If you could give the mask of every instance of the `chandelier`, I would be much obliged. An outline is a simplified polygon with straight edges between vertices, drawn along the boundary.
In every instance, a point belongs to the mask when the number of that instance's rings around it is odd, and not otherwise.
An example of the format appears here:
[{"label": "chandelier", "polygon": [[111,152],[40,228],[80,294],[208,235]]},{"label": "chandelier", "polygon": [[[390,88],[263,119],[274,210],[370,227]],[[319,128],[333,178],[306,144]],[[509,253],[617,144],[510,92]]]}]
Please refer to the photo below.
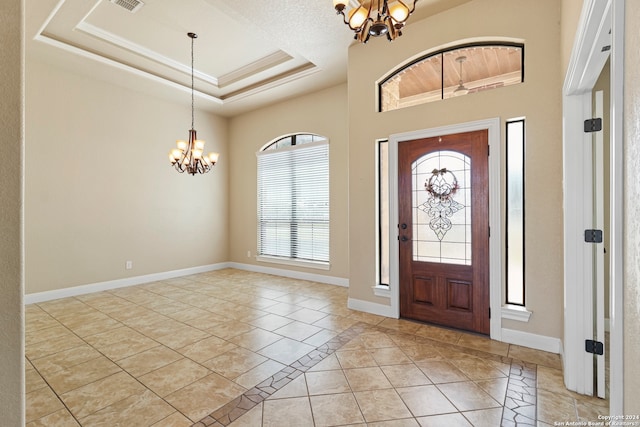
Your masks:
[{"label": "chandelier", "polygon": [[345,9],[350,0],[333,0],[334,6],[337,13],[342,15],[344,23],[348,25],[355,33],[354,39],[362,43],[366,43],[371,35],[375,37],[386,35],[387,39],[391,41],[402,35],[401,31],[410,15],[415,9],[415,5],[418,0],[358,0],[357,5],[345,14]]},{"label": "chandelier", "polygon": [[203,155],[205,141],[197,139],[196,131],[194,128],[194,56],[193,51],[194,39],[197,38],[197,34],[189,32],[187,36],[191,38],[191,128],[189,131],[189,136],[188,141],[180,140],[177,141],[177,147],[170,151],[169,156],[171,165],[180,173],[186,172],[194,176],[196,173],[203,174],[209,172],[216,163],[220,154],[211,152],[207,155]]}]

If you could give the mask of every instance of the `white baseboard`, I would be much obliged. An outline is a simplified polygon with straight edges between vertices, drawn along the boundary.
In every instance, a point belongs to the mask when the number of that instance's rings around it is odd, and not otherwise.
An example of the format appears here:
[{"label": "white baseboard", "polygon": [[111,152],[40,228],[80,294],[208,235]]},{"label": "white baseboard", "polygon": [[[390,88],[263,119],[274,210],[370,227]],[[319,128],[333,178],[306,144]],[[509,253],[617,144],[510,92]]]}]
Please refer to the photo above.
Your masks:
[{"label": "white baseboard", "polygon": [[[509,343],[558,354],[562,354],[562,343],[560,339],[556,338],[503,328],[502,331],[502,341]],[[348,298],[348,308],[369,313],[387,317],[394,318],[391,306],[371,302],[352,298]]]},{"label": "white baseboard", "polygon": [[313,281],[321,283],[345,287],[349,287],[349,279],[318,274],[302,272],[298,271],[257,265],[232,262],[228,263],[228,267],[237,269],[286,277],[303,280]]},{"label": "white baseboard", "polygon": [[393,317],[392,307],[389,305],[385,305],[362,300],[350,298],[349,297],[347,305],[349,309],[361,311],[387,317]]},{"label": "white baseboard", "polygon": [[229,263],[218,263],[209,265],[195,267],[151,274],[95,283],[54,290],[29,294],[24,296],[24,304],[30,304],[43,302],[58,299],[108,290],[131,286],[179,277],[212,271],[230,267]]},{"label": "white baseboard", "polygon": [[540,350],[557,354],[561,353],[562,344],[560,339],[526,332],[502,328],[502,341],[508,343]]}]

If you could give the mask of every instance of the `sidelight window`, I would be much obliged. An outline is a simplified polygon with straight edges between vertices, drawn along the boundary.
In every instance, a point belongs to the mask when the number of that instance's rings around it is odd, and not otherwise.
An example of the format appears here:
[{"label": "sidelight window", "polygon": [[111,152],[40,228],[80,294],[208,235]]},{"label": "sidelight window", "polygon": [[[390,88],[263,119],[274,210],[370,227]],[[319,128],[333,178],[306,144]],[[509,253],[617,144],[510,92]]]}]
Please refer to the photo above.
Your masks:
[{"label": "sidelight window", "polygon": [[525,141],[525,123],[523,118],[506,122],[506,149],[507,157],[506,172],[507,176],[506,191],[507,195],[506,236],[506,275],[507,279],[506,294],[506,304],[525,306],[524,293],[525,286],[524,277],[525,260],[524,255],[524,240],[525,236],[524,221],[524,163]]}]

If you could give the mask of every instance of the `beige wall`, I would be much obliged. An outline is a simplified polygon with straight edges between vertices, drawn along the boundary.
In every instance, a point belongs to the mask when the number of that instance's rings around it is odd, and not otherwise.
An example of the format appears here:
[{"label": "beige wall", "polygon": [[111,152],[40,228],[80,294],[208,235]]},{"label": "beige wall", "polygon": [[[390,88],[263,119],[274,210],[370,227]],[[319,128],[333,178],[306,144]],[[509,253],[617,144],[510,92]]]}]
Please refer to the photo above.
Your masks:
[{"label": "beige wall", "polygon": [[[354,45],[349,52],[349,175],[350,297],[380,304],[389,304],[389,300],[373,296],[371,287],[375,284],[374,140],[393,134],[496,117],[501,118],[501,133],[506,119],[524,116],[526,121],[526,292],[527,306],[533,313],[529,323],[503,321],[503,327],[554,337],[562,337],[563,260],[562,255],[562,172],[560,39],[560,3],[555,0],[534,2],[522,0],[484,0],[471,2],[432,18],[410,24],[400,38],[391,43],[377,39],[366,45]],[[525,40],[525,80],[522,84],[384,113],[376,113],[375,82],[400,63],[428,49],[475,37],[507,37]],[[504,135],[502,135],[503,153],[504,159]]]},{"label": "beige wall", "polygon": [[[191,121],[189,99],[186,93],[183,104],[174,104],[114,85],[40,61],[28,58],[26,70],[26,191],[25,202],[26,294],[228,261],[228,185],[229,156],[227,150],[227,120],[198,111],[194,122],[199,137],[207,141],[206,151],[220,151],[220,161],[213,171],[205,175],[192,176],[179,174],[169,166],[167,155],[177,139],[187,139]],[[125,270],[126,260],[133,261],[133,269]]]},{"label": "beige wall", "polygon": [[575,38],[583,5],[585,0],[561,0],[561,16],[562,20],[561,31],[561,43],[560,47],[561,51],[561,76],[563,81],[569,64]]},{"label": "beige wall", "polygon": [[0,408],[1,424],[9,426],[24,426],[24,321],[23,298],[23,241],[22,237],[23,223],[22,197],[23,173],[23,70],[23,5],[21,0],[3,0],[0,4],[0,66],[0,122],[0,151],[4,160],[0,172],[0,283],[0,377]]},{"label": "beige wall", "polygon": [[624,118],[624,246],[624,278],[624,297],[624,414],[640,414],[640,335],[640,223],[638,219],[640,215],[640,146],[640,105],[638,101],[640,97],[640,53],[637,47],[637,24],[640,20],[640,3],[632,0],[626,1],[625,16]]},{"label": "beige wall", "polygon": [[[235,117],[230,122],[230,231],[232,238],[230,244],[230,260],[234,262],[293,270],[342,278],[347,278],[349,273],[347,208],[348,199],[347,174],[347,93],[345,84],[277,104]],[[331,267],[329,271],[292,267],[279,264],[261,263],[255,260],[257,245],[257,195],[256,153],[268,142],[280,136],[296,132],[313,133],[328,137],[330,146],[330,216],[331,220],[330,241],[330,261]],[[251,251],[251,257],[247,257],[247,251]]]}]

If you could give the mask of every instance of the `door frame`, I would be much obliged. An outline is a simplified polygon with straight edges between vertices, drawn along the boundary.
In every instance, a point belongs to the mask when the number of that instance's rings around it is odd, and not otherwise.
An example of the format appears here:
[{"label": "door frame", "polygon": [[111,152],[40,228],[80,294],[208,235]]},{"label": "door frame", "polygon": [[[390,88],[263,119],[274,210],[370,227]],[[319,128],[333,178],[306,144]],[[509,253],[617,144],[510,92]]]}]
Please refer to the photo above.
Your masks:
[{"label": "door frame", "polygon": [[[593,200],[590,186],[585,186],[584,182],[591,182],[592,170],[591,135],[584,133],[582,122],[591,116],[592,90],[606,60],[609,55],[601,51],[603,40],[610,38],[611,78],[610,93],[611,101],[610,210],[610,289],[611,295],[610,326],[610,414],[623,414],[623,307],[622,303],[623,281],[623,165],[623,114],[624,12],[625,0],[584,0],[582,9],[563,89],[564,254],[565,269],[564,286],[564,381],[567,388],[582,394],[593,394],[593,356],[584,351],[584,340],[593,336],[593,294],[589,285],[588,293],[584,283],[592,284],[592,251],[584,244],[583,233],[592,223]],[[612,31],[608,35],[609,24]]]},{"label": "door frame", "polygon": [[391,311],[392,317],[399,318],[400,314],[399,300],[400,296],[399,287],[399,272],[398,211],[398,142],[487,129],[490,152],[488,159],[489,201],[489,224],[491,232],[489,239],[489,284],[490,290],[489,307],[493,314],[490,319],[490,335],[492,339],[501,340],[501,321],[500,308],[502,304],[501,298],[502,276],[502,263],[500,189],[501,152],[500,147],[500,118],[488,119],[396,134],[389,136],[389,227],[390,279]]}]

